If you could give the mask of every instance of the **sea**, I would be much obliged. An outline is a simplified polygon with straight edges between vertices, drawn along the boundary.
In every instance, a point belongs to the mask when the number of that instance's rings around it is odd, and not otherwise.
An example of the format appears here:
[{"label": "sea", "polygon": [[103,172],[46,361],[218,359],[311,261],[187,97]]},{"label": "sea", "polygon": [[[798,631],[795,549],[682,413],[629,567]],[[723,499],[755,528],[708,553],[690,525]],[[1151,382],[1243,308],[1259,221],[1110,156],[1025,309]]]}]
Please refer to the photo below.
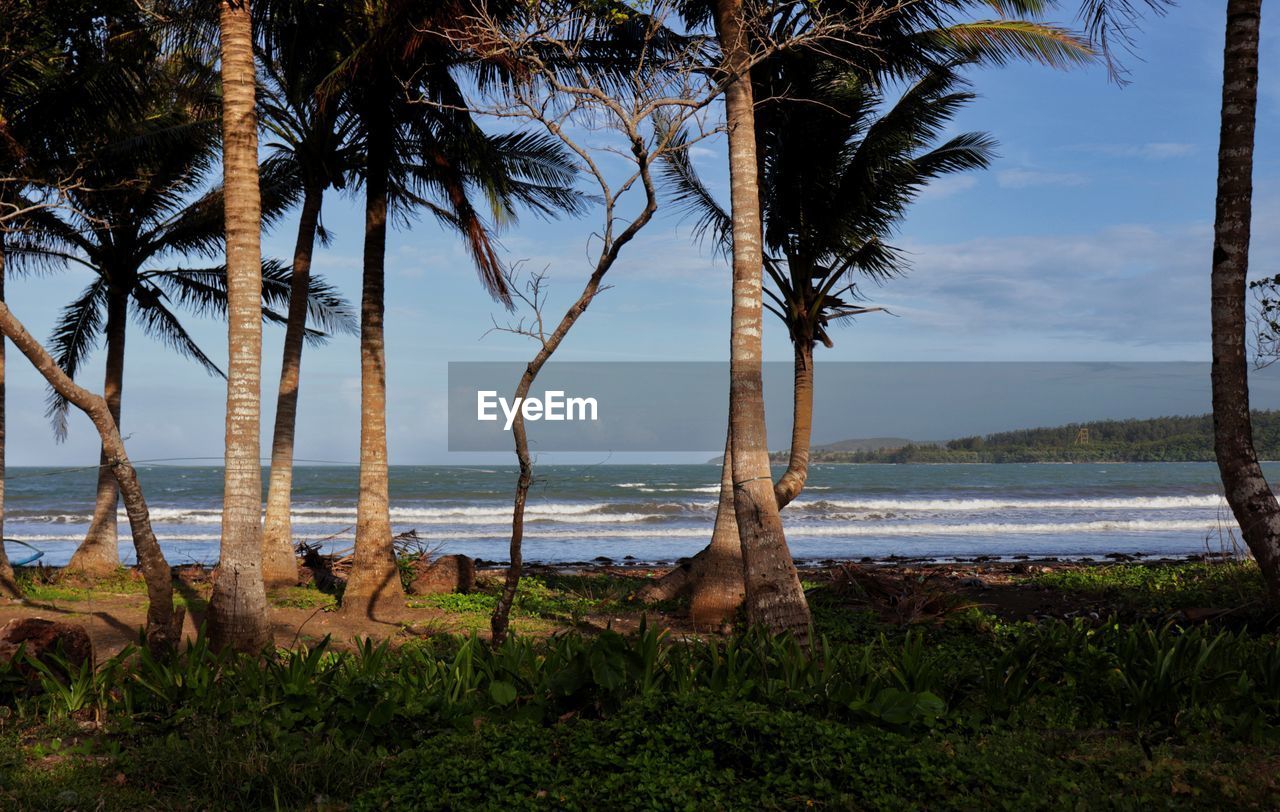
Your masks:
[{"label": "sea", "polygon": [[[804,493],[783,512],[788,544],[798,561],[898,557],[950,560],[978,557],[1104,557],[1111,555],[1177,556],[1237,551],[1239,538],[1212,463],[1094,464],[814,465]],[[717,501],[719,465],[546,465],[538,468],[527,508],[524,553],[527,561],[550,563],[591,562],[603,557],[618,563],[666,563],[697,553],[711,534]],[[422,549],[439,554],[459,553],[497,563],[506,559],[516,470],[511,467],[393,466],[390,473],[391,517],[395,533],[414,533]],[[12,468],[6,476],[4,537],[12,560],[42,552],[41,564],[64,565],[86,530],[92,513],[96,469]],[[152,465],[138,467],[155,531],[171,564],[217,563],[222,479],[221,468]],[[294,537],[339,552],[352,546],[358,471],[350,466],[300,466],[294,471]],[[135,559],[124,510],[120,510],[120,555],[127,564]],[[1280,464],[1265,465],[1270,481],[1280,474]]]}]

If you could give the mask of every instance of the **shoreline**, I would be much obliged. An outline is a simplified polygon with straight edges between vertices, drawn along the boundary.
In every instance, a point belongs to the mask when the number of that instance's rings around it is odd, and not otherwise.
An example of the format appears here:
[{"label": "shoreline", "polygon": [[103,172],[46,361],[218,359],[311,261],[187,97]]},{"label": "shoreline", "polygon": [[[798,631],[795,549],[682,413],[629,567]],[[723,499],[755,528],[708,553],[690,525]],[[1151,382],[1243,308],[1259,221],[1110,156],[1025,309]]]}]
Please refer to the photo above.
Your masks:
[{"label": "shoreline", "polygon": [[[978,565],[1039,566],[1101,566],[1121,564],[1167,565],[1197,562],[1215,563],[1242,560],[1241,556],[1232,553],[1207,551],[1180,555],[1114,552],[1098,555],[1060,555],[1036,556],[1021,554],[1012,555],[944,556],[871,556],[832,558],[794,558],[797,568],[803,571],[823,570],[846,565],[854,565],[877,568],[902,567],[930,567],[934,568],[967,567]],[[606,572],[612,570],[623,570],[631,573],[647,570],[670,570],[692,560],[684,557],[675,561],[652,560],[648,561],[627,557],[619,561],[602,556],[588,561],[560,562],[524,561],[524,570],[563,573]],[[491,572],[504,571],[510,562],[474,559],[477,571]]]},{"label": "shoreline", "polygon": [[[1048,569],[1112,566],[1120,564],[1166,566],[1199,562],[1208,563],[1224,563],[1248,559],[1235,553],[1207,551],[1180,555],[1114,552],[1098,555],[1056,555],[1035,556],[1027,554],[962,556],[878,556],[807,558],[794,559],[801,572],[818,572],[850,565],[873,569],[920,568],[942,571],[988,567],[1017,572],[1031,568]],[[523,567],[525,574],[551,573],[556,574],[615,574],[628,576],[664,573],[681,566],[692,559],[662,560],[643,560],[628,556],[619,561],[601,555],[591,560],[556,562],[525,561]],[[506,572],[510,562],[475,558],[474,565],[477,573],[494,574]],[[170,565],[175,575],[199,572],[211,574],[218,564],[185,563]],[[36,565],[14,566],[15,573],[62,573],[63,566]],[[135,573],[139,571],[137,563],[122,565],[122,569]]]}]

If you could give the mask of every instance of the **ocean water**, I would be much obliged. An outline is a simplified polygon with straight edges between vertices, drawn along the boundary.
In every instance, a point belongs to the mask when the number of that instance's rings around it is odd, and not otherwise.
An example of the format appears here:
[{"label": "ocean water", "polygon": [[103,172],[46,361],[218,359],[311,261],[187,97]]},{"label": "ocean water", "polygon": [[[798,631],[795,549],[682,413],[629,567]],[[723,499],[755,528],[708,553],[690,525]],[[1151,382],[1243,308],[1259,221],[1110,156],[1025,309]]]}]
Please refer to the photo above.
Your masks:
[{"label": "ocean water", "polygon": [[[980,556],[1102,556],[1112,552],[1175,555],[1231,549],[1234,526],[1212,463],[1158,463],[1154,464],[998,465],[814,465],[805,493],[783,513],[788,539],[796,559],[912,556],[946,558]],[[665,563],[695,553],[707,541],[714,518],[720,472],[717,465],[540,466],[527,509],[525,560],[545,562],[588,561],[597,557]],[[392,523],[397,532],[413,530],[432,549],[500,561],[506,557],[515,469],[510,467],[396,466],[391,471]],[[93,505],[95,470],[11,468],[7,476],[5,538],[27,542],[45,553],[43,563],[64,564],[87,528]],[[219,467],[139,466],[156,533],[171,563],[214,563],[217,559],[222,481]],[[333,550],[351,546],[357,478],[355,467],[315,466],[295,470],[294,535]],[[124,561],[134,561],[126,517],[120,510],[121,552]],[[28,551],[10,540],[9,552],[16,559]],[[1270,478],[1280,475],[1280,465],[1267,465]]]}]

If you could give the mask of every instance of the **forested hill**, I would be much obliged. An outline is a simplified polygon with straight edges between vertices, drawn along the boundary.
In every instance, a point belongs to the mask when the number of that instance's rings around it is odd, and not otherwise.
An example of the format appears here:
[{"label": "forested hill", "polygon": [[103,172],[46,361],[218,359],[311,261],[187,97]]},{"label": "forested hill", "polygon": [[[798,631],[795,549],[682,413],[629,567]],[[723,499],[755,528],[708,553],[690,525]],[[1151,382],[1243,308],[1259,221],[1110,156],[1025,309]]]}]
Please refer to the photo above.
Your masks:
[{"label": "forested hill", "polygon": [[[825,446],[815,447],[810,461],[821,463],[1007,463],[1030,462],[1155,462],[1214,461],[1212,415],[1102,421],[1004,432],[982,436],[966,437],[939,444],[906,444],[897,448],[847,451]],[[1259,457],[1265,460],[1280,460],[1280,411],[1254,411],[1253,418],[1255,444]],[[786,452],[776,452],[770,456],[776,462],[787,462]]]}]

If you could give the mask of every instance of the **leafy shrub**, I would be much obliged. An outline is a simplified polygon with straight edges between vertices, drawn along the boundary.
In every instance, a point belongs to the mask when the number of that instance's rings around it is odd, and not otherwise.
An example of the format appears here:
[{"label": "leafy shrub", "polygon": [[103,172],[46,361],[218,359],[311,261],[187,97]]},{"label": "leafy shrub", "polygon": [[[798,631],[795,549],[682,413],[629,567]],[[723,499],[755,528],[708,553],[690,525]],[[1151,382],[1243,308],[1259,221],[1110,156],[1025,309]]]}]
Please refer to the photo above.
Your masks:
[{"label": "leafy shrub", "polygon": [[[705,692],[674,698],[635,699],[607,720],[578,720],[550,728],[527,723],[506,723],[441,735],[397,757],[373,788],[355,800],[355,810],[411,809],[789,809],[816,806],[865,809],[959,809],[1162,808],[1231,806],[1244,800],[1238,783],[1208,783],[1202,796],[1171,797],[1170,788],[1189,767],[1184,754],[1163,749],[1149,762],[1138,747],[1123,738],[1056,740],[1021,732],[967,737],[935,732],[917,738],[870,725],[848,725]],[[1238,776],[1244,771],[1227,748],[1209,769]],[[1254,787],[1255,802],[1277,799],[1274,788]]]}]

